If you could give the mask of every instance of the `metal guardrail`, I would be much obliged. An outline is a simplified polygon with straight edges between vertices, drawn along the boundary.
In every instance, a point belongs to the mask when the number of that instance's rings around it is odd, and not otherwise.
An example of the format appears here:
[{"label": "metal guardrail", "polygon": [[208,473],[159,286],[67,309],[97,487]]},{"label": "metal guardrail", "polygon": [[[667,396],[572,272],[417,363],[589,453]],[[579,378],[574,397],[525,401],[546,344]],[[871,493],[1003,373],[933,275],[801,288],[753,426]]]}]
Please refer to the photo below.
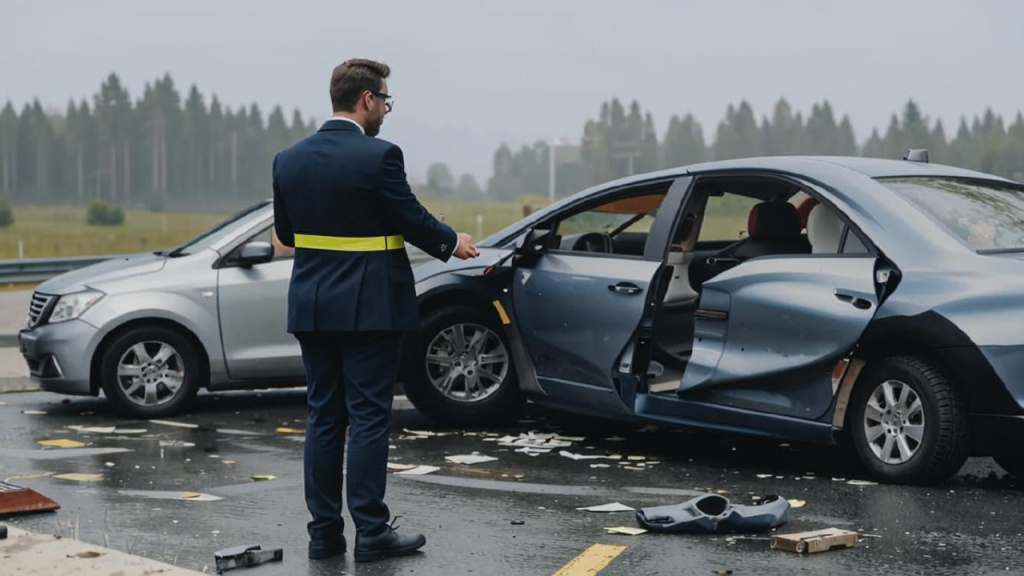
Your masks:
[{"label": "metal guardrail", "polygon": [[109,255],[105,256],[91,256],[56,258],[35,258],[0,260],[0,284],[11,284],[41,282],[67,272],[114,258],[122,257],[119,255]]},{"label": "metal guardrail", "polygon": [[[41,282],[67,272],[112,259],[125,257],[127,255],[108,255],[104,256],[90,256],[55,258],[37,258],[0,260],[0,284],[16,284]],[[411,246],[408,250],[411,262],[416,263],[430,259],[429,255]]]}]

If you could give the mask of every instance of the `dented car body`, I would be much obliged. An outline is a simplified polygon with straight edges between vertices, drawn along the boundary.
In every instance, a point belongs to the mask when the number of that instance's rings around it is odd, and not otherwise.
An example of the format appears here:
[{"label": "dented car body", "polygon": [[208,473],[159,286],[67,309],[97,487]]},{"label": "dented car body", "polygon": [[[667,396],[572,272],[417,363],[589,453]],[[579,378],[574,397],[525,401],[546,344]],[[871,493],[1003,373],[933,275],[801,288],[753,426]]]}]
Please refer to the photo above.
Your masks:
[{"label": "dented car body", "polygon": [[[936,483],[957,471],[968,455],[993,455],[1009,471],[1020,472],[1024,428],[1024,187],[994,176],[922,162],[854,158],[786,157],[716,162],[634,177],[587,190],[540,212],[482,242],[478,262],[428,263],[416,269],[425,328],[408,351],[406,391],[426,414],[447,422],[489,422],[513,409],[523,399],[592,415],[825,444],[852,443],[870,472],[888,482]],[[745,237],[721,241],[714,232],[723,216],[750,205]]]}]

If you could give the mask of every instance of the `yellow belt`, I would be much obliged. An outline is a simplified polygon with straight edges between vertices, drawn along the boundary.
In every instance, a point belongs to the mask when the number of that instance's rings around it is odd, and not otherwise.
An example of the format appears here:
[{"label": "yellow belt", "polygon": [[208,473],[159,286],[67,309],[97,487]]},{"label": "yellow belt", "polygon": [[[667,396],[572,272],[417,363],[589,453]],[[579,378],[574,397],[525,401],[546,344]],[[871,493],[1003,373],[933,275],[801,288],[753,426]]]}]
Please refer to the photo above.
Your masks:
[{"label": "yellow belt", "polygon": [[405,246],[403,237],[399,235],[368,237],[346,237],[294,234],[295,248],[356,252],[362,252],[381,251],[403,249]]}]

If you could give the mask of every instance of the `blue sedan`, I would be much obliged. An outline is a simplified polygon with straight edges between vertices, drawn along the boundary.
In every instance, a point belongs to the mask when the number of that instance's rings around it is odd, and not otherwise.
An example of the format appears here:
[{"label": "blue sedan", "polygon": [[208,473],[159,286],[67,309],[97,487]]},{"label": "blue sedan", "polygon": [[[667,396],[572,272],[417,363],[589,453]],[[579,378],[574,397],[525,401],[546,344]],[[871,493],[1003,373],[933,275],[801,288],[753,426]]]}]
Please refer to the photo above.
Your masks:
[{"label": "blue sedan", "polygon": [[407,346],[402,378],[407,394],[420,411],[445,424],[489,423],[514,416],[526,399],[561,409],[619,419],[825,444],[851,443],[868,470],[881,480],[896,483],[937,483],[956,473],[969,455],[991,455],[1012,474],[1024,472],[1024,186],[992,175],[928,163],[926,153],[915,151],[902,161],[846,157],[773,157],[714,162],[631,177],[587,190],[536,213],[480,243],[481,257],[474,262],[427,263],[416,268],[423,329]]}]

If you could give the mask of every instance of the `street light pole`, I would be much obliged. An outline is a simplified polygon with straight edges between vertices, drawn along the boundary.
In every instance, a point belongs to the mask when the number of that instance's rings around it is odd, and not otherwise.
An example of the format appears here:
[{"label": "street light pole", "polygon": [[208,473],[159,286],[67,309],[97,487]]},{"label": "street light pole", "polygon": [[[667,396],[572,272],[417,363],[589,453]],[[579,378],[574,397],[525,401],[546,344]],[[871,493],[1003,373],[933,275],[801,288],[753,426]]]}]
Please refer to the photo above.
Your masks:
[{"label": "street light pole", "polygon": [[548,145],[549,149],[549,204],[553,204],[555,200],[555,141],[551,140]]}]

